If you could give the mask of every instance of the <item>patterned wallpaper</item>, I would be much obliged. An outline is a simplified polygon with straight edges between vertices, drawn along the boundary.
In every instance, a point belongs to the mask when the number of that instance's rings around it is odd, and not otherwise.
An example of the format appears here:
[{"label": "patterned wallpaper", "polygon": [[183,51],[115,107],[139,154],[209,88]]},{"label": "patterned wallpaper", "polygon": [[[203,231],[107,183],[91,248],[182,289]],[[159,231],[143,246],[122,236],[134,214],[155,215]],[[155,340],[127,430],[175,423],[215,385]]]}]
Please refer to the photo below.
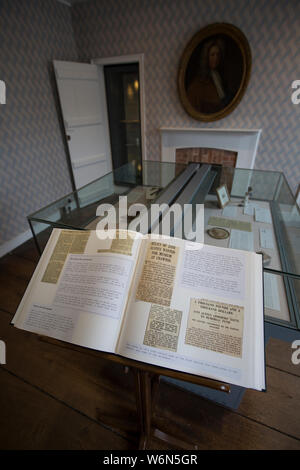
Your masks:
[{"label": "patterned wallpaper", "polygon": [[0,79],[5,81],[7,90],[6,105],[0,105],[0,244],[13,238],[29,229],[26,216],[70,191],[71,185],[62,135],[57,112],[57,102],[51,65],[53,59],[76,60],[77,54],[72,27],[70,8],[53,0],[0,0]]},{"label": "patterned wallpaper", "polygon": [[[93,0],[70,8],[55,0],[0,0],[0,79],[7,83],[7,104],[0,106],[0,244],[10,240],[28,229],[26,216],[71,190],[71,186],[61,128],[57,110],[57,99],[51,63],[53,59],[87,61],[96,57],[140,53],[145,55],[146,124],[147,157],[157,161],[160,157],[160,139],[158,128],[162,126],[196,127],[262,128],[263,132],[256,161],[256,168],[283,170],[294,191],[300,180],[299,125],[300,105],[291,104],[291,81],[300,78],[300,0]],[[235,24],[243,31],[249,40],[253,56],[253,69],[249,87],[241,103],[231,115],[217,122],[205,124],[194,120],[187,115],[179,102],[176,85],[177,67],[182,51],[192,35],[205,25],[222,21]]]},{"label": "patterned wallpaper", "polygon": [[[169,127],[263,128],[256,161],[256,168],[270,170],[283,170],[294,192],[300,181],[300,130],[299,125],[300,105],[293,105],[291,101],[291,82],[300,78],[300,0],[116,0],[95,0],[86,4],[77,4],[72,10],[74,30],[80,59],[86,59],[124,54],[145,53],[146,130],[147,148],[147,158],[155,160],[160,159],[160,136],[157,128],[164,126]],[[183,50],[192,35],[205,26],[215,22],[226,22],[234,24],[242,30],[248,39],[252,50],[252,74],[247,91],[242,101],[232,114],[219,121],[211,123],[200,123],[187,115],[179,102],[176,81],[178,63]]]}]

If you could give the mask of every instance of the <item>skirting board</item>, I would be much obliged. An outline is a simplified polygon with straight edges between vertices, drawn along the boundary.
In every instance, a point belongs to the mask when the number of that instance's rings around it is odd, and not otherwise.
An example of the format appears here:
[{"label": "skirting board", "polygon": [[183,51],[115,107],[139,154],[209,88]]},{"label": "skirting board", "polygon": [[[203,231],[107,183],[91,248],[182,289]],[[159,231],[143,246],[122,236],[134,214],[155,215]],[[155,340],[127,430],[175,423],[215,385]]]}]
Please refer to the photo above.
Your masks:
[{"label": "skirting board", "polygon": [[31,238],[32,238],[32,233],[30,229],[25,232],[22,233],[16,237],[0,245],[0,258],[2,257],[16,248]]}]

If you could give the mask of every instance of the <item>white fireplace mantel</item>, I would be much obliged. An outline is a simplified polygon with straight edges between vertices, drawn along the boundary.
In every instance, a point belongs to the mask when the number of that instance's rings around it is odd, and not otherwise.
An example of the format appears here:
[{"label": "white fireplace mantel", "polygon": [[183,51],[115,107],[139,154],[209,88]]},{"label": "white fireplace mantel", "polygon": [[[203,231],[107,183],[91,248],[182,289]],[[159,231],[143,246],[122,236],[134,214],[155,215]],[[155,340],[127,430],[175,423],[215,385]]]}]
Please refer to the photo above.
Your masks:
[{"label": "white fireplace mantel", "polygon": [[159,129],[161,136],[161,161],[172,162],[176,162],[176,149],[183,148],[214,148],[233,151],[237,152],[237,158],[236,167],[253,169],[260,136],[262,129],[229,129],[207,128],[171,128],[163,127]]}]

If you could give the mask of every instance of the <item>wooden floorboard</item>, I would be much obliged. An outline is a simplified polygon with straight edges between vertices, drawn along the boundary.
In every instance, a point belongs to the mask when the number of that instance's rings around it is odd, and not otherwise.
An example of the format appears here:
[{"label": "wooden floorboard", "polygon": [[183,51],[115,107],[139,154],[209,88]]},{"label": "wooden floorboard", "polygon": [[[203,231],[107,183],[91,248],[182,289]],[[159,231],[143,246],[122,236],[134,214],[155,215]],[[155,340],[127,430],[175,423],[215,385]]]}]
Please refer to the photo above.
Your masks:
[{"label": "wooden floorboard", "polygon": [[300,403],[300,377],[268,367],[267,368],[267,393],[262,393],[252,390],[247,390],[239,407],[238,412],[259,422],[282,432],[300,439],[300,421],[299,417]]},{"label": "wooden floorboard", "polygon": [[300,449],[300,441],[281,432],[273,429],[246,416],[242,416],[238,413],[217,405],[194,394],[177,389],[167,384],[162,384],[160,390],[158,405],[155,412],[155,421],[164,432],[172,432],[184,440],[189,440],[201,449],[209,449],[234,450],[251,449],[255,450],[264,449],[272,450],[279,449]]},{"label": "wooden floorboard", "polygon": [[[71,349],[64,343],[47,339],[13,327],[10,323],[25,290],[39,258],[32,240],[0,259],[0,339],[5,340],[7,356],[6,365],[0,366],[0,449],[136,449],[138,440],[137,413],[135,403],[133,373],[126,373],[122,366],[98,356],[96,352],[78,348]],[[191,393],[165,383],[161,383],[154,419],[162,430],[194,443],[200,449],[300,449],[300,366],[292,365],[290,344],[270,338],[266,354],[267,368],[267,393],[247,390],[238,410],[230,410]],[[152,439],[150,449],[172,449],[170,445]]]},{"label": "wooden floorboard", "polygon": [[33,240],[34,239],[31,239],[26,242],[14,250],[13,249],[13,254],[23,259],[26,259],[31,260],[37,263],[40,257],[39,253],[37,249]]},{"label": "wooden floorboard", "polygon": [[0,260],[0,273],[1,273],[12,278],[16,278],[19,280],[25,280],[27,283],[33,273],[37,263],[34,261],[26,258],[22,259],[14,254],[13,253],[5,256]]},{"label": "wooden floorboard", "polygon": [[0,427],[1,431],[0,449],[34,449],[38,450],[61,449],[119,449],[126,450],[134,448],[134,444],[113,432],[107,429],[53,398],[0,368]]},{"label": "wooden floorboard", "polygon": [[134,390],[134,380],[131,373],[125,374],[124,368],[120,365],[96,356],[97,352],[93,355],[84,354],[84,348],[78,348],[81,352],[50,343],[34,333],[24,331],[10,325],[11,316],[0,311],[0,326],[1,336],[6,344],[7,363],[3,368],[61,401],[68,403],[71,407],[100,422],[114,429],[125,437],[134,438],[137,434],[137,421]]},{"label": "wooden floorboard", "polygon": [[18,280],[17,278],[8,276],[1,272],[0,275],[0,308],[12,314],[12,316],[15,312],[25,292],[26,288],[28,284],[28,281],[23,280]]}]

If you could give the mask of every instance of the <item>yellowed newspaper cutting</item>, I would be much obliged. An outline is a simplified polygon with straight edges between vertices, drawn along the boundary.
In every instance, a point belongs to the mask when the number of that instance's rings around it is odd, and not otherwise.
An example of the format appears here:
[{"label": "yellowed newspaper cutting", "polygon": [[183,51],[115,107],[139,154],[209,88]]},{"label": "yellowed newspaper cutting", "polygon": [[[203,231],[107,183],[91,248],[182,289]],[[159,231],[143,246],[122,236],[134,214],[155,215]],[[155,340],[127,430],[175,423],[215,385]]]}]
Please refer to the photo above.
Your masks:
[{"label": "yellowed newspaper cutting", "polygon": [[177,351],[178,340],[182,316],[182,311],[171,309],[170,308],[152,304],[150,310],[145,334],[143,344],[146,345],[175,352]]},{"label": "yellowed newspaper cutting", "polygon": [[210,300],[191,298],[190,307],[185,343],[197,347],[236,357],[242,357],[242,345],[244,317],[244,307]]},{"label": "yellowed newspaper cutting", "polygon": [[244,231],[251,232],[252,230],[251,222],[236,220],[238,219],[230,219],[212,216],[211,216],[208,221],[208,225],[216,226],[221,227],[225,227],[231,229],[241,230]]},{"label": "yellowed newspaper cutting", "polygon": [[[112,239],[112,241],[111,245],[109,249],[98,249],[98,253],[102,252],[106,252],[122,254],[130,256],[132,256],[132,250],[134,239],[130,236],[128,232],[123,230],[116,230],[115,238]],[[122,238],[119,237],[121,236]]]},{"label": "yellowed newspaper cutting", "polygon": [[136,295],[136,299],[147,302],[161,305],[169,307],[171,302],[172,295],[178,257],[179,247],[166,244],[159,242],[151,241],[149,244],[145,260]]},{"label": "yellowed newspaper cutting", "polygon": [[87,242],[90,235],[90,231],[80,231],[62,230],[61,232],[43,276],[42,281],[43,282],[51,283],[56,284],[64,265],[66,258],[69,253],[76,254],[82,254],[84,253]]}]

